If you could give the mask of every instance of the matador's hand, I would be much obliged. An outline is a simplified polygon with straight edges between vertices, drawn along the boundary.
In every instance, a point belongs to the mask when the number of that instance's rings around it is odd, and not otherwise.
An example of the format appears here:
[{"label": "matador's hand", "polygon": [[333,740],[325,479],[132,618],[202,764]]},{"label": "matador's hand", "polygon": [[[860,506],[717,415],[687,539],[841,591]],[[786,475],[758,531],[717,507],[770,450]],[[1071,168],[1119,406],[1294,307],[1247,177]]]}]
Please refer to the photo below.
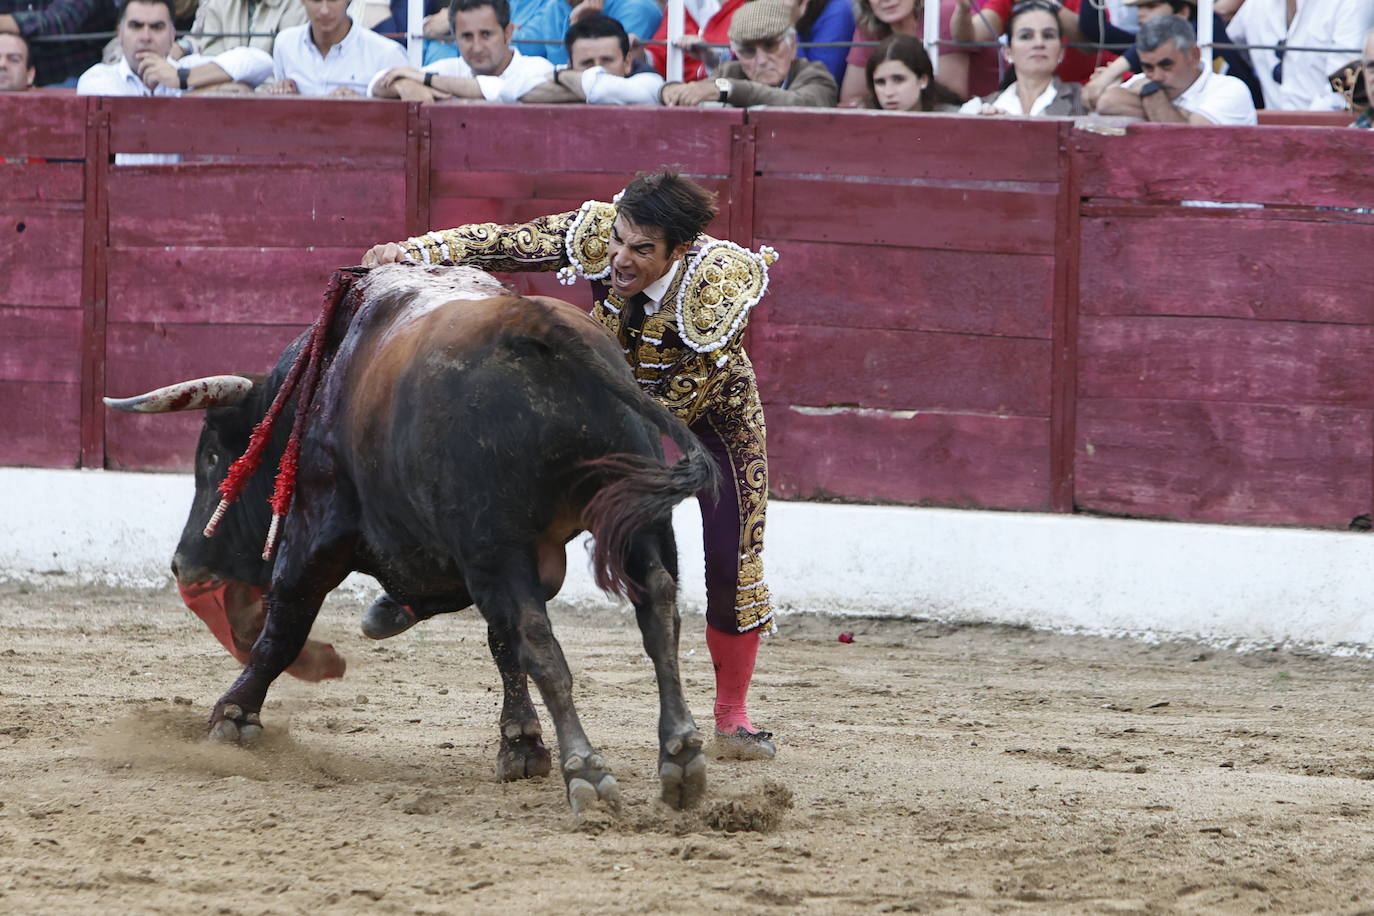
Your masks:
[{"label": "matador's hand", "polygon": [[385,243],[374,246],[364,254],[361,264],[365,267],[376,267],[384,264],[399,263],[405,260],[405,252],[398,243]]}]

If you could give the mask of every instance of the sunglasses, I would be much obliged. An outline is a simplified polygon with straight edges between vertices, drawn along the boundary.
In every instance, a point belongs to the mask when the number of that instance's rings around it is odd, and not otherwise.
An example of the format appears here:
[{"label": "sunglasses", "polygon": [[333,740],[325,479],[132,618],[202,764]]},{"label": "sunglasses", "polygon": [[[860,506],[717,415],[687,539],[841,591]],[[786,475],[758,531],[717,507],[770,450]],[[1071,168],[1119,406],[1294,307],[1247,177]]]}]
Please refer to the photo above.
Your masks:
[{"label": "sunglasses", "polygon": [[1283,62],[1286,46],[1286,40],[1280,40],[1275,49],[1275,53],[1277,61],[1272,70],[1272,78],[1277,83],[1282,84],[1283,80]]},{"label": "sunglasses", "polygon": [[787,39],[786,35],[744,44],[735,44],[731,46],[736,57],[743,60],[753,59],[760,52],[770,55],[777,53],[783,46]]}]

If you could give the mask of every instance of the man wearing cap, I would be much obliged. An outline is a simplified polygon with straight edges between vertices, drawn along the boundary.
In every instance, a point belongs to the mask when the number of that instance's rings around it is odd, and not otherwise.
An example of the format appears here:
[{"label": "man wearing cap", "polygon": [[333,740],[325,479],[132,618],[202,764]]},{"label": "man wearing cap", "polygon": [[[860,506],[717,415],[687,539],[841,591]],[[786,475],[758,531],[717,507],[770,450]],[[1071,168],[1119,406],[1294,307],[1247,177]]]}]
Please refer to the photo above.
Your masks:
[{"label": "man wearing cap", "polygon": [[736,60],[729,61],[717,70],[715,78],[665,85],[662,95],[663,104],[673,106],[695,106],[709,101],[742,108],[760,105],[803,107],[833,107],[838,103],[839,87],[824,64],[797,58],[797,35],[792,20],[793,3],[783,0],[751,0],[736,11],[729,27],[729,37]]},{"label": "man wearing cap", "polygon": [[1119,87],[1113,87],[1104,92],[1097,109],[1100,114],[1132,116],[1159,123],[1184,123],[1206,125],[1253,125],[1257,123],[1256,110],[1246,85],[1237,78],[1213,73],[1201,66],[1201,54],[1191,25],[1180,17],[1170,15],[1153,18],[1141,26],[1136,41],[1143,72]]},{"label": "man wearing cap", "polygon": [[[555,271],[564,284],[590,280],[595,303],[590,315],[616,336],[642,389],[688,425],[715,459],[723,481],[717,493],[700,493],[707,597],[706,638],[716,678],[715,726],[717,748],[726,755],[765,760],[776,754],[771,733],[754,728],[745,705],[761,636],[775,627],[771,598],[763,577],[762,556],[768,486],[768,466],[764,417],[753,369],[742,342],[750,311],[762,299],[776,252],[764,246],[757,252],[703,234],[717,214],[714,194],[669,170],[637,176],[612,203],[588,201],[578,209],[517,225],[476,224],[429,233],[403,242],[377,245],[364,255],[363,266],[396,263],[464,265],[495,271]],[[405,607],[384,594],[363,616],[363,634],[378,640],[400,633],[424,618],[459,607]],[[835,84],[824,64],[814,64],[827,76],[833,93]]]}]

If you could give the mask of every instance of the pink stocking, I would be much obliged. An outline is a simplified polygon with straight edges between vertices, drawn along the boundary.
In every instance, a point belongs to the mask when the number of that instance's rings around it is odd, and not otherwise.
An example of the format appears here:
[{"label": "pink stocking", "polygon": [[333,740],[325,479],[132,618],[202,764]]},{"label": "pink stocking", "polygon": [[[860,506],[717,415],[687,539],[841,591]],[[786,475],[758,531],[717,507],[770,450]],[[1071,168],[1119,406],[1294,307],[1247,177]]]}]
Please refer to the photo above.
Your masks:
[{"label": "pink stocking", "polygon": [[714,710],[717,730],[732,735],[740,725],[752,734],[755,730],[747,714],[747,694],[752,679],[760,638],[758,631],[754,630],[741,634],[732,634],[719,631],[708,624],[706,628],[706,640],[713,663],[716,679],[716,698]]}]

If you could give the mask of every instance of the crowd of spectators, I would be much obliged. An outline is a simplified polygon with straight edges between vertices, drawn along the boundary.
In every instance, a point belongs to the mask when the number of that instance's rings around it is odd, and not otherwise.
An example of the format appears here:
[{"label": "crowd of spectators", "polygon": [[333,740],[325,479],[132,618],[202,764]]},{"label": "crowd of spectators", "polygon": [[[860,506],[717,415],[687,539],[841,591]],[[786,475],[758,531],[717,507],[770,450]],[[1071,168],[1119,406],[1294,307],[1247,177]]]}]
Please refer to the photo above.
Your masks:
[{"label": "crowd of spectators", "polygon": [[[205,92],[487,102],[838,107],[985,115],[1058,116],[1102,115],[1193,124],[1255,124],[1257,109],[1352,110],[1366,125],[1374,0],[1217,0],[1212,26],[1215,57],[1207,67],[1197,41],[1197,0],[940,0],[938,69],[926,53],[924,3],[938,0],[685,0],[682,81],[667,81],[666,18],[660,0],[424,0],[424,64],[413,66],[404,50],[409,0],[119,0],[0,0],[0,91],[75,86],[79,94],[147,96]],[[101,60],[101,31],[116,31]]]}]

